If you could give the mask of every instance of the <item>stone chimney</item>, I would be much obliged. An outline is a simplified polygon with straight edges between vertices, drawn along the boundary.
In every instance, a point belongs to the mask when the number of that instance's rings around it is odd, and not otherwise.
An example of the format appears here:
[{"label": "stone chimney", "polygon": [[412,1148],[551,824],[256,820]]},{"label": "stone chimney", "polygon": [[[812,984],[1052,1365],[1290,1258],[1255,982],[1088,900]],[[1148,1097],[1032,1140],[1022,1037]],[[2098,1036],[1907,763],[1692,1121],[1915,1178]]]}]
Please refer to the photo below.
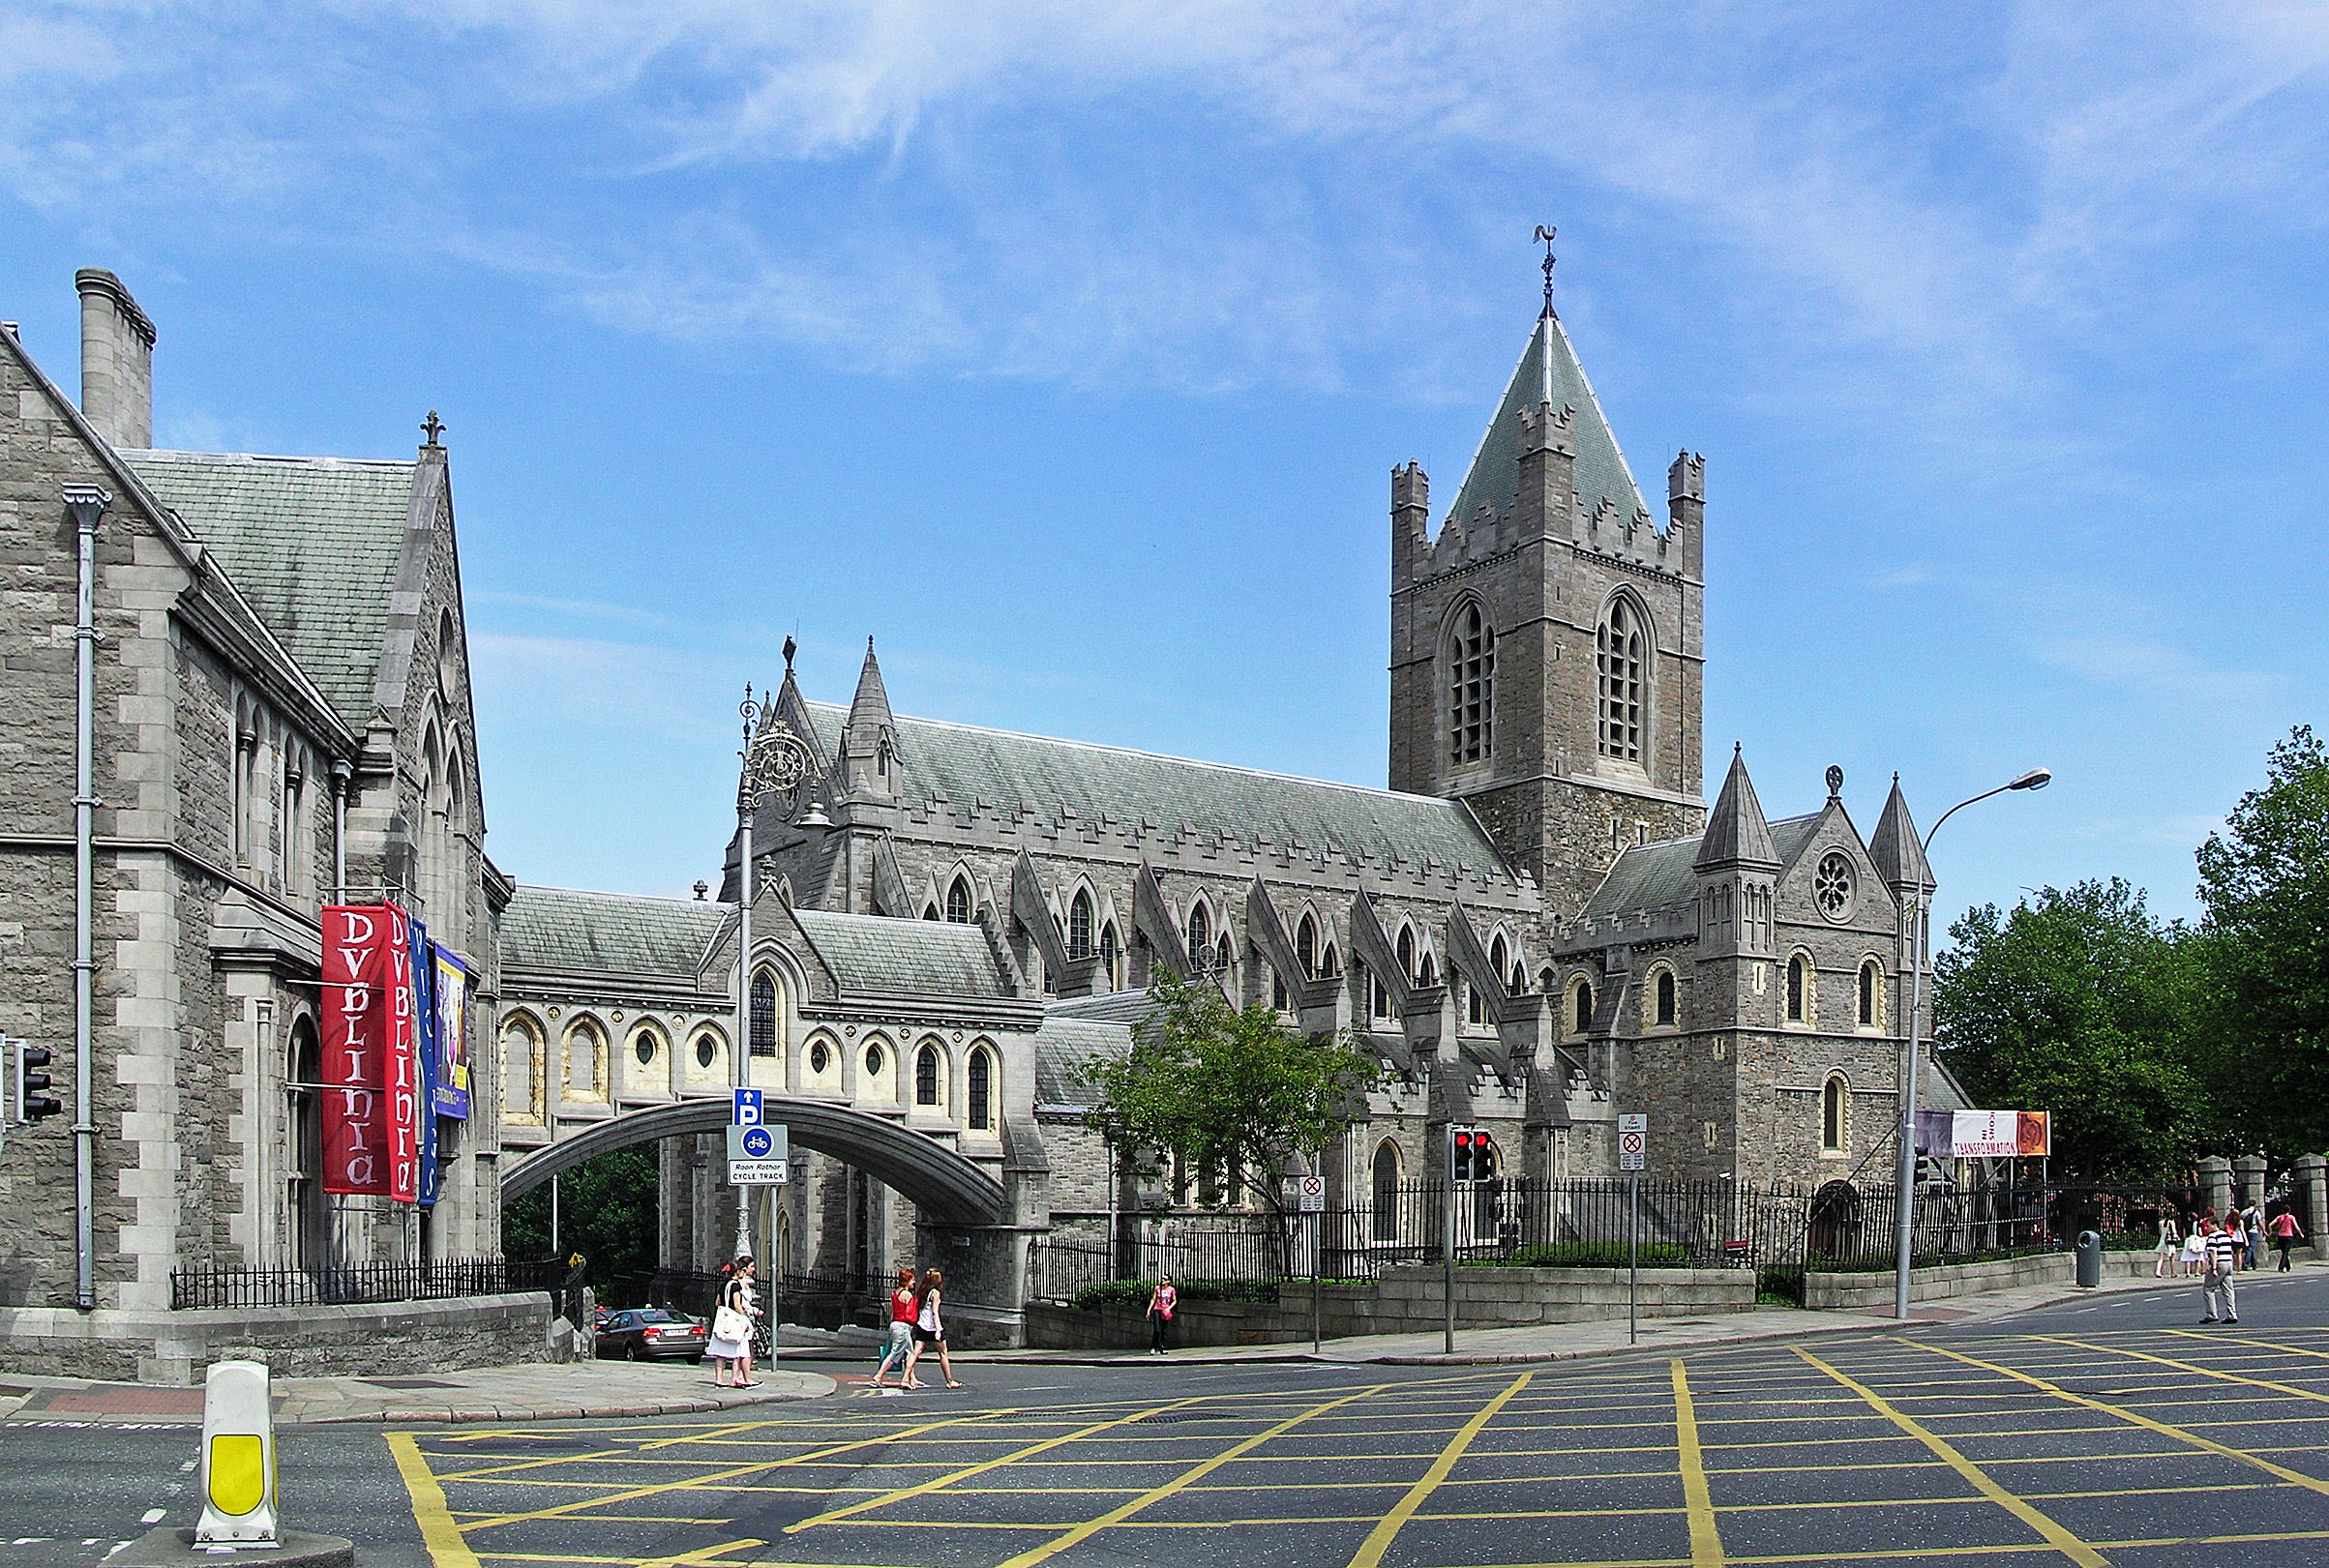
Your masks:
[{"label": "stone chimney", "polygon": [[153,324],[113,272],[86,267],[75,274],[82,308],[81,411],[107,442],[119,449],[144,449],[152,446],[151,351],[157,335]]}]

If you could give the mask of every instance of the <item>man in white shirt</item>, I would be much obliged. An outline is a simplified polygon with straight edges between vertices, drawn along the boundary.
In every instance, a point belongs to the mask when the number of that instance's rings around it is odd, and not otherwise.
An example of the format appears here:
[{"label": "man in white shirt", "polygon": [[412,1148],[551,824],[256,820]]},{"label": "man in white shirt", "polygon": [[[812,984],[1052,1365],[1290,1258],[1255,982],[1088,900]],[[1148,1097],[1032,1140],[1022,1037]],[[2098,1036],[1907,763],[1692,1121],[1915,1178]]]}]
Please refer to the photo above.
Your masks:
[{"label": "man in white shirt", "polygon": [[2203,1322],[2218,1321],[2217,1299],[2221,1291],[2225,1322],[2238,1323],[2233,1277],[2242,1246],[2242,1238],[2236,1230],[2215,1224],[2212,1211],[2202,1222],[2206,1248],[2206,1259],[2203,1286],[2206,1313]]}]

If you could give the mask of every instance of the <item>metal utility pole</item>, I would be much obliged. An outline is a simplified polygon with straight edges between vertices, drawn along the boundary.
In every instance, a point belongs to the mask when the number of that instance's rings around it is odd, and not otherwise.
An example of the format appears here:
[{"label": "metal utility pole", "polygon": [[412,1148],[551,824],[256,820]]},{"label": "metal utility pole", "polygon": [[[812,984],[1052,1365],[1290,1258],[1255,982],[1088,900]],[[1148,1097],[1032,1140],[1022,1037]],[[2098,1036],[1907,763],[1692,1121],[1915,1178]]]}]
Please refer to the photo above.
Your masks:
[{"label": "metal utility pole", "polygon": [[93,1115],[93,812],[99,803],[94,794],[95,647],[99,636],[94,623],[94,541],[98,523],[112,497],[96,485],[66,486],[62,495],[75,519],[77,541],[75,656],[76,689],[76,734],[75,797],[75,907],[74,976],[75,1046],[75,1110],[77,1304],[83,1312],[95,1310],[94,1257],[94,1142],[98,1131]]},{"label": "metal utility pole", "polygon": [[[1909,1025],[1901,1071],[1899,1140],[1896,1198],[1897,1209],[1896,1286],[1896,1317],[1904,1320],[1910,1317],[1915,1186],[1917,1168],[1914,1139],[1922,1057],[1920,1046],[1925,974],[1929,965],[1929,891],[1921,885],[1911,891],[1912,985]],[[1943,824],[1960,809],[2008,791],[2041,789],[2051,782],[2051,771],[2042,767],[2027,771],[2010,782],[1950,807],[1924,836],[1919,849],[1929,873],[1929,846]]]}]

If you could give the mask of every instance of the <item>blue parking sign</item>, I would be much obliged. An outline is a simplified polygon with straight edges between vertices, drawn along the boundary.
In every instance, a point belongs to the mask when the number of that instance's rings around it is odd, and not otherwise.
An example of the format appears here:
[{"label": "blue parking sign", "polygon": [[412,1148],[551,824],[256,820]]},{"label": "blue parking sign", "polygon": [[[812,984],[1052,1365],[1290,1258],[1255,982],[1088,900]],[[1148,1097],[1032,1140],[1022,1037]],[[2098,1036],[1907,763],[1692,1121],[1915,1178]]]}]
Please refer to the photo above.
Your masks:
[{"label": "blue parking sign", "polygon": [[763,1091],[758,1088],[737,1087],[733,1089],[732,1123],[738,1126],[757,1126],[762,1123],[762,1101]]}]

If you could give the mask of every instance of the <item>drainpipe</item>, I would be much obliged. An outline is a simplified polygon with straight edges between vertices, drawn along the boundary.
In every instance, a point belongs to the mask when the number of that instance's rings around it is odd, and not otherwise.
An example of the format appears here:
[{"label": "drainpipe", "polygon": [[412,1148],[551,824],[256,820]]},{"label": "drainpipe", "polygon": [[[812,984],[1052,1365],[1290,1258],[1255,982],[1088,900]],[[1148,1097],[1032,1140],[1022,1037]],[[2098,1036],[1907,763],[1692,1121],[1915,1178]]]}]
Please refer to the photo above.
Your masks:
[{"label": "drainpipe", "polygon": [[93,1075],[93,813],[98,802],[93,794],[94,649],[98,635],[94,622],[94,543],[97,525],[111,498],[101,487],[66,486],[62,495],[74,518],[77,536],[76,619],[76,732],[75,810],[75,984],[76,1277],[78,1307],[85,1312],[94,1310],[94,1141],[97,1130],[92,1115]]},{"label": "drainpipe", "polygon": [[352,765],[344,759],[336,759],[329,765],[334,805],[334,902],[344,902],[346,874],[346,796],[352,774]]}]

